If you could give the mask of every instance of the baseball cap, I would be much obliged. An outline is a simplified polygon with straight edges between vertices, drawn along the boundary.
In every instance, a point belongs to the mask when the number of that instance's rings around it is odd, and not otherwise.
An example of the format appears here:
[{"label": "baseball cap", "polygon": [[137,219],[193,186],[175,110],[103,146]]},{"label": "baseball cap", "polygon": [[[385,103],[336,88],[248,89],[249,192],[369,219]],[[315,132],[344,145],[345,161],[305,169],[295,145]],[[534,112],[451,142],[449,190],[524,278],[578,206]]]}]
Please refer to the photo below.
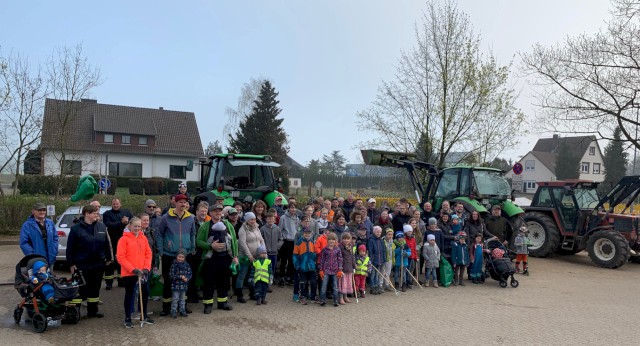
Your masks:
[{"label": "baseball cap", "polygon": [[180,188],[184,188],[182,187],[186,188],[188,186],[184,183],[180,183],[178,187]]},{"label": "baseball cap", "polygon": [[182,194],[176,194],[174,198],[176,202],[182,200],[187,200],[188,202],[188,199],[186,195]]},{"label": "baseball cap", "polygon": [[376,203],[376,200],[373,198],[371,198],[366,202],[371,203]]},{"label": "baseball cap", "polygon": [[214,210],[222,210],[223,208],[223,206],[219,204],[215,204],[211,206],[210,206],[208,210],[210,212]]},{"label": "baseball cap", "polygon": [[43,203],[37,202],[39,203],[35,203],[33,207],[33,210],[37,210],[46,209],[46,205]]}]

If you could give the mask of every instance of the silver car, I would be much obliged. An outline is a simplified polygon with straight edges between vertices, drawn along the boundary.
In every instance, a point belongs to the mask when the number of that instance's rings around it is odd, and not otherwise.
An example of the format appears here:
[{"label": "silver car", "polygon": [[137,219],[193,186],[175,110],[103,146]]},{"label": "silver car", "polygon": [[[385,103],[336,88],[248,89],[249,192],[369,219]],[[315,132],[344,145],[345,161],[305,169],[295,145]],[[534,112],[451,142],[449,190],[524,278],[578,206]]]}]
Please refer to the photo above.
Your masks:
[{"label": "silver car", "polygon": [[[58,253],[56,258],[56,262],[62,262],[66,261],[66,252],[67,242],[69,234],[71,228],[81,216],[82,207],[75,206],[67,209],[62,215],[58,217],[56,224],[56,228],[59,240]],[[112,209],[110,206],[102,206],[99,211],[101,218],[105,211]]]}]

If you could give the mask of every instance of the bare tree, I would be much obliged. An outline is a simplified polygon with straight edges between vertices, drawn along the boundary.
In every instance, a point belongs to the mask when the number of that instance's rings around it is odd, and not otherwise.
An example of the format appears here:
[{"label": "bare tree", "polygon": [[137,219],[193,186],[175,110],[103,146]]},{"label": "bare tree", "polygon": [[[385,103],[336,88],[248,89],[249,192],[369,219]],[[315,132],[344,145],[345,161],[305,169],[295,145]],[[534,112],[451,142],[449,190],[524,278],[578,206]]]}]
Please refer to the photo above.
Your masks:
[{"label": "bare tree", "polygon": [[447,155],[452,150],[473,152],[489,162],[504,148],[516,144],[520,136],[514,135],[524,120],[524,114],[513,105],[517,96],[507,84],[511,65],[500,66],[490,51],[486,57],[480,50],[480,38],[473,31],[467,15],[457,9],[453,1],[447,1],[441,6],[432,0],[427,3],[427,9],[415,30],[416,46],[409,51],[401,53],[394,80],[382,82],[375,99],[369,109],[357,113],[356,124],[363,130],[375,134],[375,139],[360,145],[414,153],[434,159],[438,165],[442,166]]},{"label": "bare tree", "polygon": [[251,78],[249,82],[245,83],[241,89],[241,91],[236,108],[226,107],[225,113],[228,117],[227,123],[225,125],[223,131],[223,137],[226,142],[231,136],[235,135],[239,128],[239,124],[245,120],[252,111],[254,106],[254,102],[257,100],[263,83],[269,79],[260,77],[258,78]]},{"label": "bare tree", "polygon": [[537,105],[541,109],[536,122],[541,130],[565,133],[596,133],[601,138],[610,139],[615,128],[619,126],[622,132],[622,140],[630,145],[640,148],[636,133],[640,108],[638,97],[640,87],[640,0],[612,0],[611,18],[606,22],[606,27],[592,35],[583,34],[575,37],[566,37],[563,42],[550,46],[534,45],[531,52],[522,53],[523,70],[531,77],[530,82],[536,89]]},{"label": "bare tree", "polygon": [[[56,139],[56,148],[52,151],[55,159],[59,164],[59,177],[63,177],[67,168],[70,153],[68,149],[68,143],[73,140],[73,128],[70,126],[83,105],[81,99],[89,95],[90,91],[102,83],[99,69],[92,66],[82,52],[82,46],[78,45],[73,49],[66,47],[58,49],[52,54],[47,63],[47,69],[48,85],[53,99],[64,101],[64,106],[55,108],[53,116],[59,128],[59,134]],[[63,180],[60,178],[56,195],[57,197]]]},{"label": "bare tree", "polygon": [[[0,70],[0,79],[5,87],[7,97],[6,106],[1,108],[0,117],[3,126],[2,147],[8,157],[6,161],[0,165],[0,172],[8,168],[14,173],[14,184],[13,195],[18,191],[21,166],[28,151],[35,148],[41,137],[42,123],[42,110],[47,93],[46,84],[41,75],[40,67],[32,67],[27,58],[23,57],[18,54],[12,54],[5,62],[6,68]],[[0,195],[5,193],[0,187]]]}]

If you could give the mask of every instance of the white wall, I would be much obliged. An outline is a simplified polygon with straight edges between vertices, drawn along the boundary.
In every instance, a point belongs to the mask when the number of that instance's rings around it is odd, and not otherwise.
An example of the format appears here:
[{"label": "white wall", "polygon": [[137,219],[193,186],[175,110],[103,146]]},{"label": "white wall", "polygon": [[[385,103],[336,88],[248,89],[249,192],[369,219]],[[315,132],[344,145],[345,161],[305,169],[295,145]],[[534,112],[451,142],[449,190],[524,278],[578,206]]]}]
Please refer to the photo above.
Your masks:
[{"label": "white wall", "polygon": [[[186,177],[183,181],[198,181],[200,176],[200,170],[198,164],[198,157],[192,158],[176,156],[158,156],[131,154],[116,154],[112,153],[108,154],[98,153],[94,154],[80,153],[66,153],[67,160],[78,160],[82,161],[82,175],[91,174],[99,174],[106,175],[109,171],[107,162],[138,163],[142,164],[142,178],[156,177],[169,178],[169,165],[176,165],[185,166],[188,160],[193,160],[194,164],[192,171],[187,171]],[[60,169],[58,159],[61,153],[53,151],[46,151],[43,158],[44,166],[44,174],[49,175],[58,174]]]},{"label": "white wall", "polygon": [[[605,176],[604,171],[605,167],[604,166],[602,155],[597,141],[592,141],[589,145],[595,147],[595,155],[589,155],[589,149],[588,147],[580,161],[580,170],[583,162],[589,162],[589,173],[582,173],[582,169],[580,175],[580,179],[588,180],[592,180],[598,182],[604,181]],[[593,173],[593,163],[600,163],[600,173],[596,174]]]}]

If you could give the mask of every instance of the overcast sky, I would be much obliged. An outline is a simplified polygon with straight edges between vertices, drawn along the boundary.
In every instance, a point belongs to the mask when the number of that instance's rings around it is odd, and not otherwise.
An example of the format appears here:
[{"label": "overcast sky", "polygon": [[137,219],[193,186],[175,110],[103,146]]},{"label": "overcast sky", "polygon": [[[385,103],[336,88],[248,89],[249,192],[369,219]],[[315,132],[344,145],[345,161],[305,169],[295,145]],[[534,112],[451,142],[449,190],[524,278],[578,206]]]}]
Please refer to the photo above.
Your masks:
[{"label": "overcast sky", "polygon": [[[28,56],[33,63],[45,60],[56,47],[81,44],[91,63],[99,67],[106,81],[90,95],[100,103],[195,112],[203,145],[217,139],[222,141],[222,131],[227,118],[224,112],[226,106],[235,107],[242,85],[252,78],[266,77],[272,80],[278,92],[285,128],[290,140],[290,155],[301,164],[335,150],[340,150],[350,162],[357,162],[359,154],[353,146],[373,135],[356,130],[355,113],[371,105],[381,80],[391,80],[401,50],[409,50],[415,44],[413,28],[426,6],[424,1],[351,0],[289,1],[106,1],[101,2],[67,1],[4,1],[2,5],[0,46],[4,55],[12,50]],[[553,44],[565,36],[598,31],[608,16],[609,1],[603,0],[544,0],[538,1],[462,0],[457,3],[460,9],[468,14],[476,32],[481,34],[484,49],[491,49],[503,65],[514,59],[516,69],[519,63],[518,52],[529,50],[533,43]],[[502,157],[516,159],[529,151],[538,137],[551,135],[534,133],[515,148],[504,151]],[[535,113],[526,83],[514,77],[513,82],[522,95],[518,105],[529,117]]]}]

